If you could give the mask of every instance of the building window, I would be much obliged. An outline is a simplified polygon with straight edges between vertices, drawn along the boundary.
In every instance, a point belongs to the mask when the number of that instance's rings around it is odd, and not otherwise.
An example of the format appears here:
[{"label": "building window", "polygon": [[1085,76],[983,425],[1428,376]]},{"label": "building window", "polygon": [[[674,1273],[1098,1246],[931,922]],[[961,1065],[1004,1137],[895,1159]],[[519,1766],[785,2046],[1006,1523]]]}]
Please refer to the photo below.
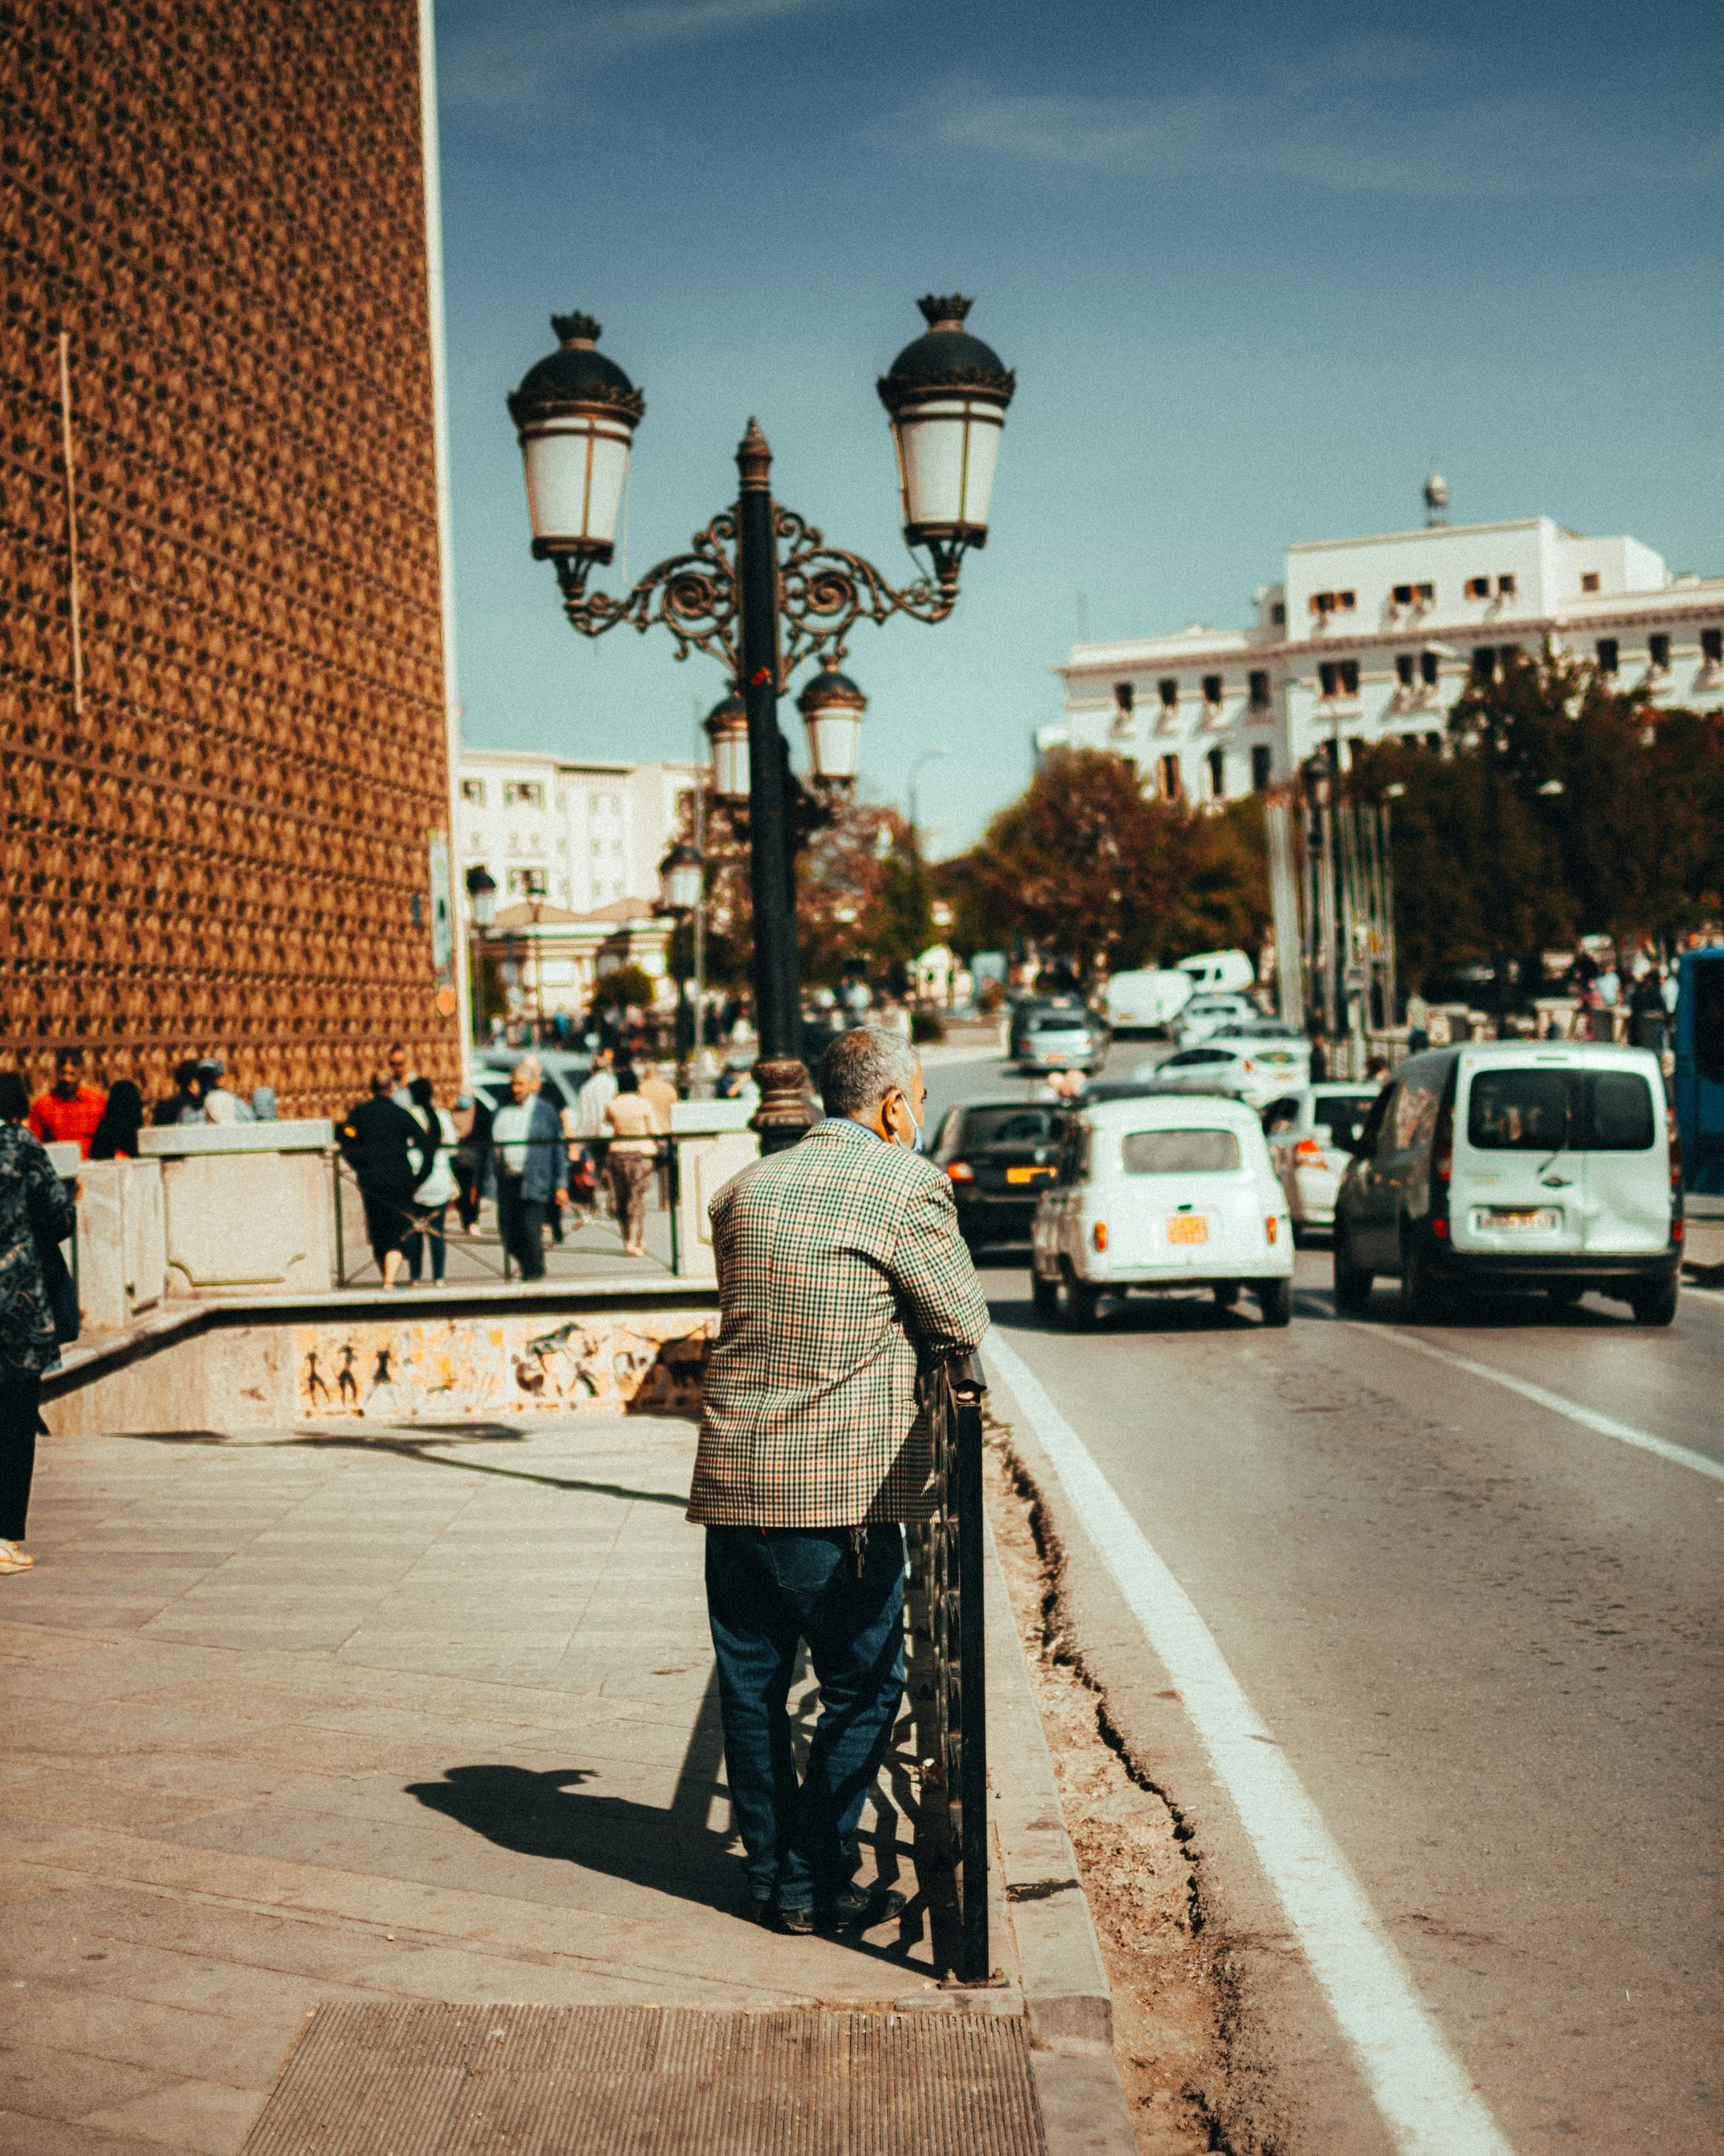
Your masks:
[{"label": "building window", "polygon": [[1203,693],[1204,704],[1210,706],[1219,706],[1223,700],[1223,675],[1211,675],[1203,677]]},{"label": "building window", "polygon": [[1115,685],[1114,696],[1117,711],[1121,717],[1128,717],[1133,713],[1135,706],[1135,684],[1129,682],[1121,682]]},{"label": "building window", "polygon": [[1443,736],[1439,732],[1428,732],[1424,737],[1425,747],[1434,752],[1440,752],[1443,743]]},{"label": "building window", "polygon": [[461,782],[461,799],[465,803],[483,808],[485,801],[485,788],[482,779],[467,778]]},{"label": "building window", "polygon": [[1514,596],[1516,588],[1516,576],[1511,572],[1499,575],[1497,581],[1497,592],[1500,596]]},{"label": "building window", "polygon": [[1311,611],[1323,616],[1336,612],[1354,610],[1356,604],[1356,593],[1352,590],[1336,591],[1313,593],[1310,603]]},{"label": "building window", "polygon": [[511,870],[508,874],[508,887],[511,895],[531,898],[541,898],[546,896],[547,886],[546,870],[536,868]]},{"label": "building window", "polygon": [[1666,633],[1655,633],[1648,637],[1649,658],[1651,667],[1659,671],[1669,670],[1671,655],[1671,638]]},{"label": "building window", "polygon": [[540,809],[543,804],[543,788],[538,782],[505,782],[505,805]]},{"label": "building window", "polygon": [[1709,666],[1724,664],[1724,628],[1704,628],[1701,633],[1701,645],[1703,660]]},{"label": "building window", "polygon": [[1416,603],[1421,606],[1429,605],[1434,602],[1434,588],[1433,582],[1394,586],[1393,592],[1393,603],[1398,607],[1409,607]]},{"label": "building window", "polygon": [[1439,680],[1439,660],[1438,654],[1427,650],[1420,654],[1420,674],[1423,683],[1428,686],[1436,687]]},{"label": "building window", "polygon": [[1271,624],[1275,626],[1285,626],[1286,619],[1285,603],[1277,601],[1271,605]]},{"label": "building window", "polygon": [[1259,744],[1252,747],[1250,757],[1253,789],[1258,793],[1266,792],[1271,782],[1272,768],[1272,752],[1268,744]]},{"label": "building window", "polygon": [[1518,645],[1506,645],[1499,648],[1497,655],[1501,673],[1506,678],[1521,660],[1522,655]]},{"label": "building window", "polygon": [[1595,647],[1597,668],[1600,673],[1613,675],[1617,673],[1619,664],[1619,644],[1616,639],[1600,639]]},{"label": "building window", "polygon": [[1415,732],[1403,732],[1399,737],[1403,746],[1409,749],[1416,749],[1419,743],[1419,736]]},{"label": "building window", "polygon": [[1270,676],[1266,670],[1253,670],[1249,676],[1249,698],[1250,708],[1256,711],[1267,711],[1270,706]]},{"label": "building window", "polygon": [[1178,685],[1177,680],[1172,679],[1162,679],[1158,683],[1158,694],[1161,705],[1164,711],[1172,711],[1177,707],[1178,698]]},{"label": "building window", "polygon": [[1181,798],[1182,788],[1179,758],[1177,754],[1167,754],[1160,759],[1162,791],[1164,798],[1170,801],[1177,801]]},{"label": "building window", "polygon": [[1354,697],[1358,694],[1359,667],[1357,660],[1349,659],[1319,664],[1321,691],[1323,698]]},{"label": "building window", "polygon": [[1225,797],[1225,765],[1224,752],[1219,747],[1209,752],[1207,759],[1212,798],[1219,799]]},{"label": "building window", "polygon": [[1471,663],[1471,678],[1475,684],[1485,685],[1494,681],[1496,667],[1496,647],[1476,647],[1473,651]]},{"label": "building window", "polygon": [[1583,593],[1597,593],[1600,588],[1600,577],[1598,572],[1588,572],[1581,573],[1580,588]]},{"label": "building window", "polygon": [[1411,689],[1416,685],[1416,664],[1414,654],[1397,654],[1396,665],[1398,680],[1403,688]]}]

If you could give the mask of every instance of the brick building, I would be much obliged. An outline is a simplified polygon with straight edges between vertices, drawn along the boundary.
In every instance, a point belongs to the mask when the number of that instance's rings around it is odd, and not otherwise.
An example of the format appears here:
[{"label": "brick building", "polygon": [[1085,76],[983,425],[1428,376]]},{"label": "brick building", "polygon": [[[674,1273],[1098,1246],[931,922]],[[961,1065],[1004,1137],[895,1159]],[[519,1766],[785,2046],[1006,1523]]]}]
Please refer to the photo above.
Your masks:
[{"label": "brick building", "polygon": [[0,53],[0,1052],[38,1080],[59,1043],[80,1043],[100,1077],[134,1076],[151,1099],[182,1055],[221,1052],[241,1085],[273,1083],[286,1112],[323,1112],[351,1101],[385,1041],[405,1039],[418,1067],[452,1080],[459,1058],[449,875],[449,781],[418,4],[402,0],[10,0]]}]

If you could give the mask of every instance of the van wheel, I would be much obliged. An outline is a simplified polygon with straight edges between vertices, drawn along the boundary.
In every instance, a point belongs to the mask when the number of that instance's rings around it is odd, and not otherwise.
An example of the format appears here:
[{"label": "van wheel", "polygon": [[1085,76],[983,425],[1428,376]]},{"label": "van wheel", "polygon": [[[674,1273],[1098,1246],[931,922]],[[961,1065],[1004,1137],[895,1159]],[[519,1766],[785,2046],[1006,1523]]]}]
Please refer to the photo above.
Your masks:
[{"label": "van wheel", "polygon": [[1045,1322],[1051,1322],[1056,1317],[1058,1308],[1058,1281],[1033,1274],[1032,1290],[1034,1308],[1038,1317]]},{"label": "van wheel", "polygon": [[1255,1290],[1264,1325],[1271,1327],[1285,1327],[1290,1324],[1292,1313],[1292,1282],[1290,1278],[1260,1281]]},{"label": "van wheel", "polygon": [[1445,1300],[1441,1287],[1433,1278],[1428,1259],[1414,1240],[1403,1240],[1400,1286],[1400,1313],[1404,1322],[1429,1325],[1441,1321]]},{"label": "van wheel", "polygon": [[1068,1275],[1065,1280],[1064,1315],[1066,1326],[1073,1331],[1091,1331],[1097,1324],[1101,1292],[1097,1287]]},{"label": "van wheel", "polygon": [[1337,1224],[1334,1231],[1332,1257],[1334,1301],[1338,1312],[1355,1315],[1363,1312],[1369,1303],[1374,1277],[1371,1272],[1356,1265],[1352,1260],[1350,1240],[1345,1230]]},{"label": "van wheel", "polygon": [[1629,1301],[1637,1325],[1648,1327],[1667,1327],[1672,1323],[1676,1312],[1678,1296],[1678,1281],[1673,1276],[1638,1289]]},{"label": "van wheel", "polygon": [[1232,1309],[1238,1302],[1240,1294],[1240,1284],[1237,1281],[1220,1281],[1213,1284],[1212,1292],[1216,1306],[1222,1310]]}]

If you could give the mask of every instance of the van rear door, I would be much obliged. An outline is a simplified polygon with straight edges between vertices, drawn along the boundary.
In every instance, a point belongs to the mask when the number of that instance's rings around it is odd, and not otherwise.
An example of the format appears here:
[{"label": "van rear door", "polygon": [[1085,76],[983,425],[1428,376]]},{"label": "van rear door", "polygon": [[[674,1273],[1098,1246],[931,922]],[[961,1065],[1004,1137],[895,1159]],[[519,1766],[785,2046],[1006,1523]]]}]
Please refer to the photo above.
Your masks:
[{"label": "van rear door", "polygon": [[1668,1142],[1661,1085],[1655,1095],[1650,1072],[1643,1068],[1593,1068],[1575,1075],[1582,1080],[1585,1103],[1583,1247],[1589,1253],[1625,1255],[1656,1252],[1669,1245],[1671,1208]]},{"label": "van rear door", "polygon": [[1456,1104],[1455,1155],[1450,1190],[1450,1233],[1456,1252],[1507,1255],[1577,1255],[1583,1249],[1584,1174],[1573,1056],[1554,1051],[1532,1062],[1519,1060],[1498,1065],[1464,1059]]}]

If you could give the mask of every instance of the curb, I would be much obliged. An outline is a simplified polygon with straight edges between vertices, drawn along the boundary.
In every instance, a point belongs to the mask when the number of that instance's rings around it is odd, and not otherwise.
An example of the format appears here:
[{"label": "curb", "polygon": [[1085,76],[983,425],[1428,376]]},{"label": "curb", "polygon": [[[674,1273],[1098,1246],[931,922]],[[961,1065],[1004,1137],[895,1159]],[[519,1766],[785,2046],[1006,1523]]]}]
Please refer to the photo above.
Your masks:
[{"label": "curb", "polygon": [[1114,2056],[1112,1994],[1070,1839],[990,1521],[988,1533],[988,1702],[989,1760],[1004,1920],[1010,1930],[1031,2042],[1031,2067],[1043,2115],[1049,2156],[1136,2156],[1137,2144]]}]

